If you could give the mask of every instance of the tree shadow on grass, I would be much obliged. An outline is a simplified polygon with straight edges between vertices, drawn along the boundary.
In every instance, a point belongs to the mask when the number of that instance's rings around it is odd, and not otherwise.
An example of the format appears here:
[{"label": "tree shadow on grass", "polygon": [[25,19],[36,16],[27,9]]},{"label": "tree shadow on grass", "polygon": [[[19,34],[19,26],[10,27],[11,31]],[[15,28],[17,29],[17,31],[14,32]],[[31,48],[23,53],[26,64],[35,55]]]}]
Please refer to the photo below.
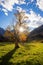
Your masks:
[{"label": "tree shadow on grass", "polygon": [[15,65],[12,63],[8,61],[12,58],[12,55],[16,52],[17,48],[14,48],[13,50],[9,52],[4,56],[3,56],[1,60],[3,61],[1,63],[0,61],[0,65]]}]

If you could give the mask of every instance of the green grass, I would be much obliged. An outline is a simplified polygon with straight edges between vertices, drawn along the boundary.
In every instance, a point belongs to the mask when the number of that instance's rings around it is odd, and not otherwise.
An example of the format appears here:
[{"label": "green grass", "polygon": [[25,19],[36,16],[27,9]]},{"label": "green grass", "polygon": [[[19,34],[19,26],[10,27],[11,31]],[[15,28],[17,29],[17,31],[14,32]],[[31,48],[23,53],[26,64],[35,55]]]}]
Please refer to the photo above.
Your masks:
[{"label": "green grass", "polygon": [[43,65],[43,43],[37,42],[36,43],[35,41],[31,43],[27,43],[23,46],[19,44],[20,48],[16,49],[15,50],[15,46],[14,43],[5,43],[7,42],[3,43],[0,43],[0,65]]}]

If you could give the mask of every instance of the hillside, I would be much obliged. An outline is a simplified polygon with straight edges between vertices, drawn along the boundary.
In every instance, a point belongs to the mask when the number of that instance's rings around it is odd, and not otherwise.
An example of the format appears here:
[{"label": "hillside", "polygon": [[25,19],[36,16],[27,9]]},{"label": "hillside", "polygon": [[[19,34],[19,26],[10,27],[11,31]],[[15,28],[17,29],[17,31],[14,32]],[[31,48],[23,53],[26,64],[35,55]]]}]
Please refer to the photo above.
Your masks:
[{"label": "hillside", "polygon": [[43,25],[35,29],[31,32],[30,33],[28,37],[30,40],[39,40],[37,39],[43,40]]},{"label": "hillside", "polygon": [[6,31],[2,28],[0,28],[0,35],[3,35],[5,32]]},{"label": "hillside", "polygon": [[6,31],[2,28],[0,28],[0,42],[5,40],[4,36],[3,36],[5,32]]},{"label": "hillside", "polygon": [[43,44],[39,42],[35,42],[28,44],[27,44],[24,46],[23,46],[19,44],[20,48],[16,49],[14,47],[14,43],[6,43],[6,41],[3,45],[3,43],[0,43],[0,65],[43,65]]}]

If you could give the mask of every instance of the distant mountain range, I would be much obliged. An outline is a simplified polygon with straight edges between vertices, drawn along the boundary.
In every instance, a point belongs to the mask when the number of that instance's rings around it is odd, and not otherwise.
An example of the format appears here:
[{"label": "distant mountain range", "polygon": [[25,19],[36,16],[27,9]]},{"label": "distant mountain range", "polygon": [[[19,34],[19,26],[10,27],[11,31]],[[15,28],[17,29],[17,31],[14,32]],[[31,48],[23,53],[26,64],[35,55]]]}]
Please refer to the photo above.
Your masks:
[{"label": "distant mountain range", "polygon": [[40,40],[38,39],[43,40],[43,25],[35,29],[31,32],[30,33],[28,37],[30,40]]}]

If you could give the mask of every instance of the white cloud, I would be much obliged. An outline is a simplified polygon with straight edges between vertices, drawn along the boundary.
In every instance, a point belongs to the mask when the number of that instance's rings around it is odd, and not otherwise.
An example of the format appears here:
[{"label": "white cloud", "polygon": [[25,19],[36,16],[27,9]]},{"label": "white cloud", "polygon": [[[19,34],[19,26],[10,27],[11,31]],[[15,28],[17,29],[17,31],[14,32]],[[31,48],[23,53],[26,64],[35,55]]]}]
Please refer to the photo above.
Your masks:
[{"label": "white cloud", "polygon": [[17,5],[17,9],[20,13],[22,10],[22,8],[18,6]]},{"label": "white cloud", "polygon": [[6,14],[4,15],[8,16],[8,11],[7,10],[3,8],[2,11]]},{"label": "white cloud", "polygon": [[43,12],[43,0],[37,0],[36,6],[37,4],[38,6]]},{"label": "white cloud", "polygon": [[43,24],[43,17],[41,17],[41,16],[36,14],[36,13],[31,10],[30,13],[31,14],[27,14],[26,12],[26,16],[28,16],[28,20],[26,20],[30,22],[27,23],[27,26],[34,28],[33,29],[38,27]]},{"label": "white cloud", "polygon": [[8,16],[8,13],[5,13],[6,16]]},{"label": "white cloud", "polygon": [[9,12],[7,10],[3,8],[2,11],[7,12]]},{"label": "white cloud", "polygon": [[20,13],[21,11],[26,12],[25,10],[18,6],[17,6],[16,10],[17,9]]},{"label": "white cloud", "polygon": [[13,7],[13,2],[12,2],[9,0],[4,0],[4,4],[3,2],[1,3],[2,7],[4,7],[6,10],[11,11],[12,11]]},{"label": "white cloud", "polygon": [[19,2],[19,4],[26,4],[25,0],[18,0]]},{"label": "white cloud", "polygon": [[[0,0],[0,4],[2,7],[8,11],[12,11],[14,9],[13,5],[16,4],[25,4],[25,0]],[[3,8],[2,10],[4,11]]]}]

